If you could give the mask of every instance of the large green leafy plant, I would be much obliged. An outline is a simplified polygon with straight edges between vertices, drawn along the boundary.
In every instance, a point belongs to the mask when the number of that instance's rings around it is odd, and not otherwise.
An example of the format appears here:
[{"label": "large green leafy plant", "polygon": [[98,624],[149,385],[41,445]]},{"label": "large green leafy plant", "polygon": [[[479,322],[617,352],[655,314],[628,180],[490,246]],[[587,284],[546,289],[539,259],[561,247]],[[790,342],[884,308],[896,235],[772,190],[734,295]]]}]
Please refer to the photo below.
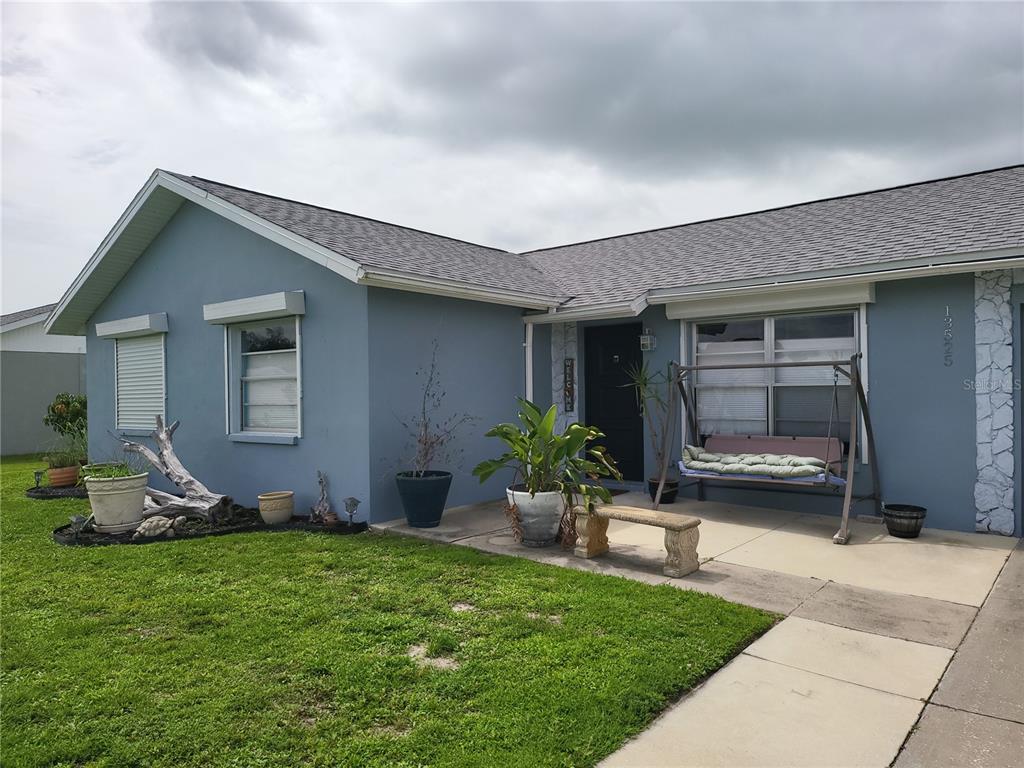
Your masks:
[{"label": "large green leafy plant", "polygon": [[487,432],[485,436],[498,438],[506,444],[507,450],[501,457],[481,462],[472,471],[483,483],[501,469],[512,468],[515,473],[512,485],[533,495],[544,492],[559,492],[566,498],[566,505],[562,525],[563,534],[569,533],[575,539],[571,511],[578,501],[589,506],[596,498],[609,503],[612,497],[608,490],[593,481],[606,476],[621,481],[621,475],[613,459],[604,447],[593,443],[605,436],[599,429],[575,423],[571,424],[561,433],[555,431],[557,408],[554,404],[544,413],[534,403],[517,397],[520,408],[518,416],[521,424],[501,423]]}]

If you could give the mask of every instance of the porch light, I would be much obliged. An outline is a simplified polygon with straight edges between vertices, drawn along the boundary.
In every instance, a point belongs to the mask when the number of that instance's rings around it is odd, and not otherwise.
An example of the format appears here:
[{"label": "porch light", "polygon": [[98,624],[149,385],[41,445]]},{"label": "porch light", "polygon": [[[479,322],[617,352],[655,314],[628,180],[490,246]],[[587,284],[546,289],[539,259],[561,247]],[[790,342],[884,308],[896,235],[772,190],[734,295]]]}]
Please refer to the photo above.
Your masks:
[{"label": "porch light", "polygon": [[653,351],[656,347],[656,337],[649,328],[643,328],[643,334],[639,336],[640,342],[640,347],[641,351]]}]

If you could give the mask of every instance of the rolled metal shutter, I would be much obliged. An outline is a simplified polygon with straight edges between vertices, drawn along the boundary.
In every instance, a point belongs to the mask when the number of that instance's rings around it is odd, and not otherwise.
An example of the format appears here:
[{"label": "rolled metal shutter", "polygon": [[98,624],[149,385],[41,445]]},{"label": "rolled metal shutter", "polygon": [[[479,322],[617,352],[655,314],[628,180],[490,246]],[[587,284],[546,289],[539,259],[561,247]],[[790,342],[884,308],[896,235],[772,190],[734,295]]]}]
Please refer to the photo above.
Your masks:
[{"label": "rolled metal shutter", "polygon": [[115,351],[116,359],[116,425],[118,429],[154,429],[156,415],[164,416],[165,382],[164,337],[162,333],[138,337],[117,339]]}]

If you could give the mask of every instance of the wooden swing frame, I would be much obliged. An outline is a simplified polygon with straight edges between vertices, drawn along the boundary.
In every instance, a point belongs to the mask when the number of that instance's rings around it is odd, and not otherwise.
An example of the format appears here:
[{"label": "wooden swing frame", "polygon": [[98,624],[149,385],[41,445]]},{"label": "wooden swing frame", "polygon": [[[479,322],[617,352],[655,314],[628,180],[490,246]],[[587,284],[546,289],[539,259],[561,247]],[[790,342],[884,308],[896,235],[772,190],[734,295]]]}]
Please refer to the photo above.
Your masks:
[{"label": "wooden swing frame", "polygon": [[[681,402],[686,414],[682,444],[687,445],[687,436],[692,434],[695,444],[702,444],[696,410],[695,372],[718,370],[771,369],[805,367],[829,367],[838,376],[846,377],[851,397],[849,417],[850,437],[846,460],[845,484],[841,526],[833,538],[834,543],[845,544],[849,541],[849,516],[854,501],[873,499],[877,516],[882,515],[882,501],[874,437],[867,401],[860,374],[859,365],[861,354],[857,352],[847,360],[830,360],[701,365],[683,365],[672,362],[670,383],[678,389],[679,397],[669,396],[669,423],[674,425],[676,417],[676,404]],[[766,484],[778,487],[771,490],[789,491],[789,487],[837,487],[828,483],[830,465],[826,465],[822,481],[794,480],[727,475],[695,478],[698,489],[698,499],[704,501],[704,483],[711,482]],[[865,496],[853,496],[853,489],[857,459],[856,452],[861,414],[864,420],[865,436],[868,450],[867,463],[871,470],[872,482],[872,494]],[[675,431],[669,428],[662,436],[662,466],[654,504],[655,511],[659,507],[668,472],[671,434]]]}]

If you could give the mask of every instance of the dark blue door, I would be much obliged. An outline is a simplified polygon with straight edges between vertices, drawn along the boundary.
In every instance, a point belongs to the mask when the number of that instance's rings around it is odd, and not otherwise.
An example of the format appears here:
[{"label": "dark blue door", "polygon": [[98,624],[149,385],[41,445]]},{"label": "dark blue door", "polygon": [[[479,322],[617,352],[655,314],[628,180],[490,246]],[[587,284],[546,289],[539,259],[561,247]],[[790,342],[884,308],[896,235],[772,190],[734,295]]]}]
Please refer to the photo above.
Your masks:
[{"label": "dark blue door", "polygon": [[625,480],[644,481],[643,423],[634,389],[630,385],[628,370],[641,364],[639,340],[642,329],[641,324],[591,326],[584,329],[585,373],[584,423],[597,427],[606,434],[605,446],[617,463]]}]

